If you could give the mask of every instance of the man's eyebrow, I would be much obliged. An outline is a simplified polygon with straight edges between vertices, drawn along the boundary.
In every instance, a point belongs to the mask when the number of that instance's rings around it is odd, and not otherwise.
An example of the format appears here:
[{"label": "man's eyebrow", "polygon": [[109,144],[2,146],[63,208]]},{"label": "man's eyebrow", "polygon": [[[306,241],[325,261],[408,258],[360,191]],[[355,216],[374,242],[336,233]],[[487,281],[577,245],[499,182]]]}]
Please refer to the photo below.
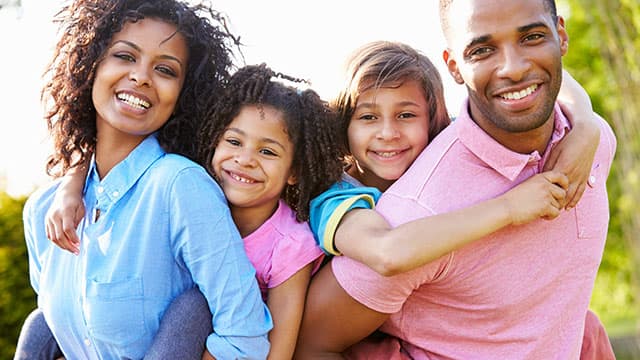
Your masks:
[{"label": "man's eyebrow", "polygon": [[543,27],[548,29],[549,27],[546,23],[542,22],[535,22],[530,24],[522,26],[521,26],[517,28],[518,32],[523,33],[539,27]]},{"label": "man's eyebrow", "polygon": [[485,43],[489,41],[492,38],[491,35],[483,35],[472,39],[466,46],[465,49],[467,49],[481,43]]}]

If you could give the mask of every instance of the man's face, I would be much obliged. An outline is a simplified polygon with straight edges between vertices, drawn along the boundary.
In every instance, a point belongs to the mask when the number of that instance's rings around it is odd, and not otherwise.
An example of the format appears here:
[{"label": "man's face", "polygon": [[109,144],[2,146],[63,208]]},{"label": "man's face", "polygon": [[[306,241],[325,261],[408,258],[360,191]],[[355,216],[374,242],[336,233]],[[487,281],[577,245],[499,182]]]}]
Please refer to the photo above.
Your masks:
[{"label": "man's face", "polygon": [[515,133],[522,133],[537,129],[551,119],[555,100],[560,87],[562,70],[561,57],[566,53],[568,42],[563,19],[559,18],[556,25],[551,15],[545,8],[542,0],[459,0],[453,2],[447,13],[449,26],[446,32],[448,48],[444,53],[444,58],[450,72],[456,81],[467,86],[470,98],[470,113],[478,124],[496,139]]}]

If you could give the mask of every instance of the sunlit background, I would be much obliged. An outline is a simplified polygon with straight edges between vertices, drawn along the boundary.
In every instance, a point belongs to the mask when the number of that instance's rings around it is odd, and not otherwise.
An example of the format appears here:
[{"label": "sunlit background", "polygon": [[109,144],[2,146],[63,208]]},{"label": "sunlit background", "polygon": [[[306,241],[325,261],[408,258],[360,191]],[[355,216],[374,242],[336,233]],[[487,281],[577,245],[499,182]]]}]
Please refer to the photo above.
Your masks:
[{"label": "sunlit background", "polygon": [[[419,49],[433,60],[442,72],[449,111],[456,114],[465,89],[456,85],[445,71],[441,55],[444,45],[439,26],[436,1],[395,0],[392,7],[386,0],[354,1],[345,0],[305,1],[284,0],[260,1],[213,0],[214,7],[228,15],[231,29],[242,41],[246,64],[265,62],[274,69],[294,76],[311,80],[313,88],[327,100],[337,91],[343,62],[351,51],[368,41],[379,40],[402,41]],[[0,10],[0,80],[0,187],[13,195],[27,194],[47,179],[43,169],[49,147],[39,99],[41,76],[55,40],[56,29],[50,19],[63,2],[59,0],[0,0],[6,4],[21,2],[20,10],[10,6]]]}]

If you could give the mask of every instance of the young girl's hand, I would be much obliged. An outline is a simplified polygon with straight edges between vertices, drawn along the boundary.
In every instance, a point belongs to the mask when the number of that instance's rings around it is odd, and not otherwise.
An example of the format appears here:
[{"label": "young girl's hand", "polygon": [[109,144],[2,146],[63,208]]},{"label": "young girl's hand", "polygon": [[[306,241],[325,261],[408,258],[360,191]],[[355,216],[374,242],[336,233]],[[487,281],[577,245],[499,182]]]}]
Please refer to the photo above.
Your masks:
[{"label": "young girl's hand", "polygon": [[511,218],[511,223],[514,225],[524,224],[539,218],[550,220],[558,216],[565,201],[569,181],[565,175],[557,171],[549,171],[534,176],[509,191],[500,197],[505,201]]},{"label": "young girl's hand", "polygon": [[597,115],[593,112],[588,94],[582,87],[568,72],[564,71],[562,85],[558,100],[563,111],[569,118],[573,126],[571,130],[557,146],[553,148],[548,159],[545,164],[543,171],[554,170],[564,173],[569,179],[566,201],[562,208],[569,209],[575,207],[584,192],[591,170],[596,151],[599,143],[600,133]]},{"label": "young girl's hand", "polygon": [[47,237],[58,246],[75,254],[79,254],[79,239],[76,232],[76,228],[84,216],[85,212],[84,204],[80,195],[72,191],[58,191],[51,206],[47,212],[45,219],[45,228]]}]

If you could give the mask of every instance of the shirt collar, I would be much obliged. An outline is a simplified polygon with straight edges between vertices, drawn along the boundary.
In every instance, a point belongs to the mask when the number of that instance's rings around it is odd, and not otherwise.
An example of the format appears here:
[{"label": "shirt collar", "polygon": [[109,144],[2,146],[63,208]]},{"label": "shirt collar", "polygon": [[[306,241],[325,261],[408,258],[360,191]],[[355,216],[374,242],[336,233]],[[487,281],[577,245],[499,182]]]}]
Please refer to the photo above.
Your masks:
[{"label": "shirt collar", "polygon": [[536,150],[530,154],[521,154],[513,151],[505,147],[493,139],[472,120],[468,112],[469,100],[468,97],[462,105],[459,115],[456,119],[458,137],[465,146],[475,155],[483,161],[489,166],[511,181],[515,180],[529,162],[536,161],[545,160],[548,156],[550,149],[558,143],[566,134],[570,128],[570,124],[557,103],[554,105],[554,130],[550,141],[545,152],[542,156]]},{"label": "shirt collar", "polygon": [[99,195],[104,194],[109,200],[114,201],[130,189],[155,161],[167,153],[163,150],[158,141],[155,133],[147,137],[123,160],[111,169],[111,171],[100,181],[95,161],[95,153],[92,158],[85,186],[85,192],[90,183],[98,184],[103,189],[99,191]]}]

